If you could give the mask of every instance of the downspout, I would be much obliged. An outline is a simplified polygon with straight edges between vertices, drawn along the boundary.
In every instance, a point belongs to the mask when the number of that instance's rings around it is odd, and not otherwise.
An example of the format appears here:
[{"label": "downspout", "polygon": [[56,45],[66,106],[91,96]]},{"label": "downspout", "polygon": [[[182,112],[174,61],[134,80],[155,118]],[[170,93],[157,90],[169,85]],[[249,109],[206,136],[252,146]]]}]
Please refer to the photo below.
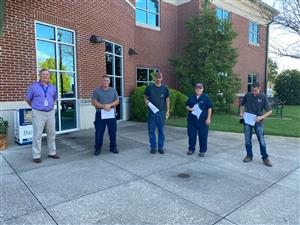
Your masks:
[{"label": "downspout", "polygon": [[267,96],[267,90],[268,74],[268,59],[269,43],[269,34],[270,24],[274,21],[272,21],[268,23],[266,29],[266,46],[265,51],[266,49],[265,56],[265,77],[264,88],[264,92]]},{"label": "downspout", "polygon": [[0,0],[0,37],[4,36],[3,35],[4,19],[4,0]]}]

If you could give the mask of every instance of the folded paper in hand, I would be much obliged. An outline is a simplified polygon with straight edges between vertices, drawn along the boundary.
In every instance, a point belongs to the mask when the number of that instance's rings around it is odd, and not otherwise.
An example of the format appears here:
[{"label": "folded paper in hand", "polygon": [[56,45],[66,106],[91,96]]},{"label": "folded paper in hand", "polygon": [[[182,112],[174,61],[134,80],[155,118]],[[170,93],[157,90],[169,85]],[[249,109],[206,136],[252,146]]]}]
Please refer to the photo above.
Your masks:
[{"label": "folded paper in hand", "polygon": [[197,116],[198,120],[202,112],[202,110],[200,109],[198,104],[195,104],[193,108],[192,114],[196,116]]},{"label": "folded paper in hand", "polygon": [[148,106],[154,114],[158,112],[160,110],[158,108],[149,101],[148,104]]},{"label": "folded paper in hand", "polygon": [[254,114],[249,113],[245,112],[244,112],[243,119],[244,119],[244,123],[249,125],[254,126],[256,121],[256,117],[258,117]]},{"label": "folded paper in hand", "polygon": [[107,111],[103,109],[101,109],[101,119],[108,119],[115,118],[115,109],[113,108],[109,111]]}]

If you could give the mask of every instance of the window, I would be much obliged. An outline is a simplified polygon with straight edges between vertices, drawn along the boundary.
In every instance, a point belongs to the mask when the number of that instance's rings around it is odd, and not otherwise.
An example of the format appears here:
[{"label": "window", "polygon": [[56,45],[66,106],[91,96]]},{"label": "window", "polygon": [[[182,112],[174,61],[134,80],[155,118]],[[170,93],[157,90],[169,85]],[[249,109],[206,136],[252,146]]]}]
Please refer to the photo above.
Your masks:
[{"label": "window", "polygon": [[123,105],[122,101],[123,97],[123,50],[122,46],[108,41],[106,41],[105,44],[105,48],[106,68],[106,74],[111,78],[111,82],[110,86],[116,89],[118,93],[119,97],[120,103],[117,107],[116,111],[117,113],[117,119],[122,119],[122,109]]},{"label": "window", "polygon": [[77,128],[77,115],[76,110],[77,102],[76,83],[75,38],[75,32],[71,30],[40,22],[36,22],[35,26],[36,30],[36,48],[37,70],[37,74],[40,69],[45,68],[49,69],[50,75],[50,83],[56,87],[58,92],[58,96],[56,120],[57,125],[56,127],[57,131],[68,130]]},{"label": "window", "polygon": [[137,73],[137,79],[136,77],[137,85],[138,86],[147,85],[152,82],[154,81],[154,77],[157,72],[159,72],[159,69],[149,68],[137,68],[136,75]]},{"label": "window", "polygon": [[250,92],[253,84],[254,83],[259,81],[258,76],[257,74],[248,74],[248,78],[247,91]]},{"label": "window", "polygon": [[137,1],[136,2],[136,20],[137,24],[144,24],[148,25],[152,27],[158,27],[160,26],[160,22],[159,21],[160,17],[159,0],[139,0]]},{"label": "window", "polygon": [[249,24],[249,44],[258,45],[259,45],[259,25],[255,23],[250,21]]},{"label": "window", "polygon": [[216,15],[219,20],[230,21],[230,12],[227,11],[220,8],[217,8],[216,11]]}]

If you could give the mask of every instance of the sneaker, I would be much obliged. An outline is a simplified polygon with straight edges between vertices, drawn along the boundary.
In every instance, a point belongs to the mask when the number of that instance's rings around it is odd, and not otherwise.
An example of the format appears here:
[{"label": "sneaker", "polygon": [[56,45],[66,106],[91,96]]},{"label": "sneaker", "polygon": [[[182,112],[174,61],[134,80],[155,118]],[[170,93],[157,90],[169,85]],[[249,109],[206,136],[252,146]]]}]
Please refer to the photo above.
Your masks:
[{"label": "sneaker", "polygon": [[203,152],[199,152],[199,157],[204,157],[205,155],[205,153]]},{"label": "sneaker", "polygon": [[114,154],[118,154],[120,152],[116,149],[113,149],[109,151],[112,152]]},{"label": "sneaker", "polygon": [[187,153],[187,155],[192,155],[194,152],[195,151],[189,150]]},{"label": "sneaker", "polygon": [[161,154],[165,154],[165,151],[162,149],[160,149],[157,151]]},{"label": "sneaker", "polygon": [[271,167],[272,167],[272,164],[270,160],[268,159],[264,159],[263,162],[266,166]]},{"label": "sneaker", "polygon": [[41,163],[41,161],[42,163],[41,158],[35,158],[34,157],[33,162],[37,163]]},{"label": "sneaker", "polygon": [[252,161],[252,157],[246,156],[243,160],[243,162],[247,163],[251,161]]},{"label": "sneaker", "polygon": [[156,152],[156,150],[155,149],[151,149],[150,152],[151,154],[155,154]]},{"label": "sneaker", "polygon": [[101,154],[101,151],[97,150],[94,152],[95,157],[96,156],[97,156]]}]

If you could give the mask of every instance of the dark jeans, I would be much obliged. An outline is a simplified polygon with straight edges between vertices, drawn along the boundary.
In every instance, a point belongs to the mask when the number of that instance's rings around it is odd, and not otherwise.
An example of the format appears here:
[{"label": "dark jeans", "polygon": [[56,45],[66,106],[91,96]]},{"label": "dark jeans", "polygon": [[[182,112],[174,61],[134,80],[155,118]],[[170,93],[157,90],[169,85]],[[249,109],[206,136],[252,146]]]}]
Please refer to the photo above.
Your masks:
[{"label": "dark jeans", "polygon": [[101,117],[101,113],[102,112],[98,111],[96,113],[94,125],[95,125],[95,150],[97,151],[101,151],[101,149],[103,142],[103,136],[107,125],[108,129],[108,132],[110,140],[110,150],[112,150],[116,149],[116,137],[117,127],[116,118],[110,119],[106,119],[102,120]]},{"label": "dark jeans", "polygon": [[[266,149],[266,145],[264,137],[264,128],[262,123],[256,123],[254,127],[255,132],[259,142],[260,147],[260,151],[263,160],[268,158],[267,150]],[[252,129],[253,127],[247,124],[244,124],[245,145],[245,147],[247,152],[247,156],[251,157],[251,158],[253,157],[252,146]]]},{"label": "dark jeans", "polygon": [[[165,112],[158,111],[155,115],[152,111],[148,110],[148,130],[150,146],[151,150],[153,149],[153,150],[157,148],[158,147],[158,149],[162,150],[164,146],[164,141],[165,137],[164,133],[165,117]],[[156,127],[158,131],[158,146],[157,145],[155,131],[156,133]]]},{"label": "dark jeans", "polygon": [[188,124],[187,129],[189,141],[189,150],[194,152],[195,150],[196,142],[197,138],[197,134],[198,134],[199,140],[200,152],[201,152],[205,153],[207,150],[207,145],[208,133],[209,125],[208,127],[205,123],[205,120],[195,122],[195,120],[188,119]]}]

